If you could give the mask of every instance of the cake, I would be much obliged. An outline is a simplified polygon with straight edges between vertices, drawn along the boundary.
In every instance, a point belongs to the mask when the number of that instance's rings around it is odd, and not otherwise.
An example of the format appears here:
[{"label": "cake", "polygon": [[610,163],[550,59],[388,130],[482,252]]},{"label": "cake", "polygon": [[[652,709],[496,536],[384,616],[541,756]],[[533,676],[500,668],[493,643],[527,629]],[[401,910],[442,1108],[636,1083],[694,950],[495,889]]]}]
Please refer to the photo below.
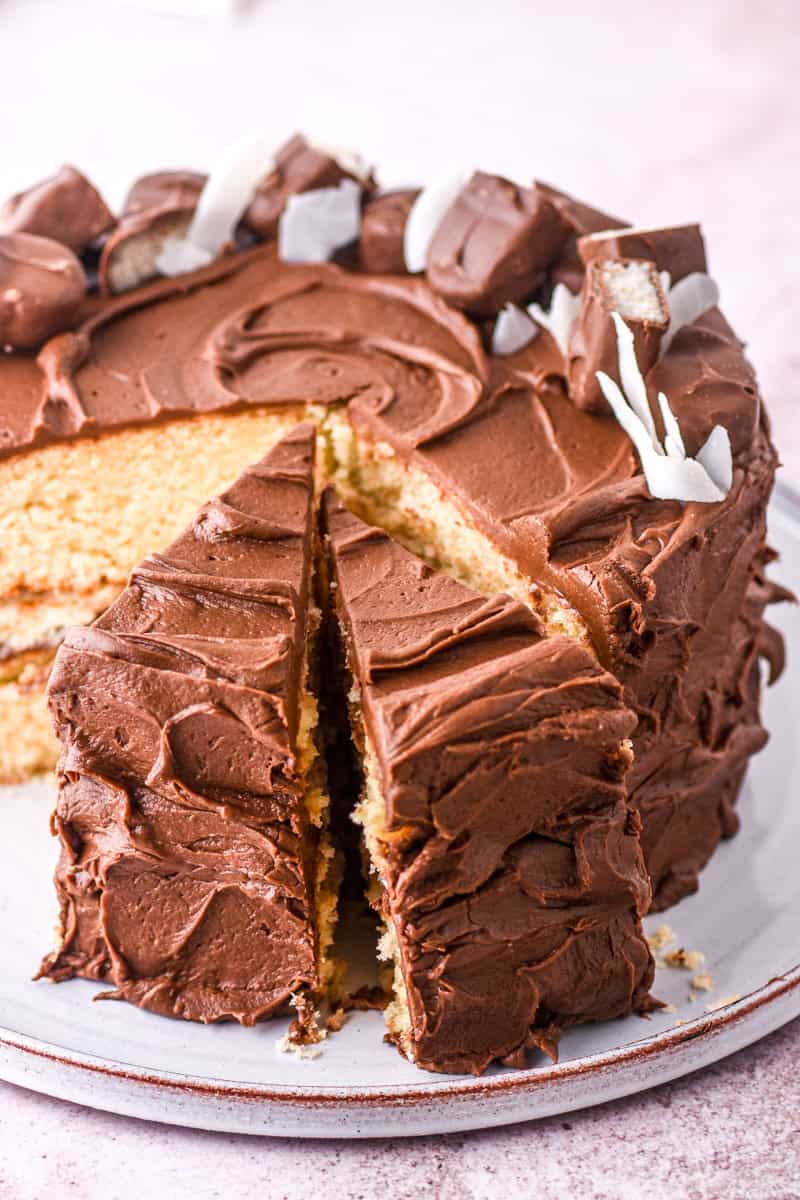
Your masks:
[{"label": "cake", "polygon": [[[136,182],[117,222],[85,176],[70,168],[10,202],[0,214],[0,341],[8,347],[0,362],[0,534],[0,776],[8,781],[53,766],[58,751],[44,703],[45,683],[66,628],[104,618],[136,564],[174,540],[196,510],[304,420],[316,425],[321,446],[319,473],[353,517],[390,535],[399,565],[401,549],[487,601],[502,596],[531,613],[530,644],[570,646],[603,677],[608,713],[633,715],[616,786],[635,819],[656,910],[692,893],[718,842],[738,829],[736,802],[749,759],[767,740],[759,715],[761,659],[780,672],[782,641],[765,620],[766,606],[788,595],[767,579],[766,509],[778,462],[754,372],[720,309],[699,226],[637,228],[540,181],[522,185],[484,172],[385,194],[361,160],[294,138],[268,161],[252,148],[216,173],[158,172]],[[340,615],[354,678],[363,668],[353,607]],[[391,907],[395,883],[376,855],[379,876]],[[416,1026],[406,1052],[426,1054]],[[544,1007],[529,1036],[542,1039]]]},{"label": "cake", "polygon": [[110,995],[162,1014],[204,1022],[234,1018],[247,1026],[326,986],[335,971],[331,948],[336,901],[336,858],[327,825],[326,773],[317,753],[316,667],[318,622],[314,602],[314,428],[300,425],[218,498],[201,507],[192,524],[164,553],[148,557],[134,570],[128,586],[94,625],[68,630],[56,657],[48,689],[53,721],[63,744],[54,825],[62,848],[55,882],[60,904],[60,945],[41,970],[55,981],[79,976],[112,984]]},{"label": "cake", "polygon": [[408,1058],[427,1069],[480,1073],[495,1059],[524,1066],[528,1047],[553,1052],[562,1029],[580,1021],[605,1019],[647,1009],[654,965],[640,923],[652,897],[639,842],[640,824],[625,787],[635,715],[624,704],[621,687],[587,648],[563,634],[546,637],[531,608],[503,594],[488,599],[433,569],[379,530],[358,520],[329,491],[324,509],[334,604],[341,630],[351,724],[365,780],[354,817],[361,827],[374,883],[371,896],[385,926],[379,950],[394,966],[392,998],[386,1012],[390,1035]]}]

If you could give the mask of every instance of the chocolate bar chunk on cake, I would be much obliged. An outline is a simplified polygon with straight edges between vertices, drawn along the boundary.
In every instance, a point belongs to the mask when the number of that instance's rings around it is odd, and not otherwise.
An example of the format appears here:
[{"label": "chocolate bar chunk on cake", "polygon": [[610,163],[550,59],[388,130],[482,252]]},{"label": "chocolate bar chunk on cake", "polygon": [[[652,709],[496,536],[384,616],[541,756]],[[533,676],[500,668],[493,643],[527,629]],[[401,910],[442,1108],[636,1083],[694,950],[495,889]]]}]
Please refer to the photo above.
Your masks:
[{"label": "chocolate bar chunk on cake", "polygon": [[328,983],[333,969],[330,953],[336,902],[334,854],[328,831],[324,765],[317,755],[315,686],[317,617],[313,602],[314,542],[314,428],[301,425],[216,499],[201,508],[191,525],[163,554],[149,556],[136,568],[125,591],[93,626],[68,630],[56,659],[49,687],[50,709],[63,746],[54,826],[62,844],[56,883],[61,912],[61,946],[42,968],[54,980],[78,975],[112,984],[111,995],[159,1013],[207,1022],[230,1017],[249,1025]]},{"label": "chocolate bar chunk on cake", "polygon": [[555,1048],[561,1030],[577,1022],[610,1018],[646,1008],[654,966],[639,922],[650,903],[650,886],[639,844],[639,817],[626,798],[625,780],[636,717],[624,704],[621,687],[584,646],[562,635],[547,638],[531,609],[506,595],[485,598],[403,549],[382,530],[365,525],[328,492],[323,515],[330,547],[333,596],[348,667],[351,723],[365,781],[356,813],[376,883],[372,898],[385,923],[380,952],[394,960],[394,994],[386,1016],[391,1037],[411,1060],[431,1070],[481,1073],[494,1058],[524,1064],[526,1047]]}]

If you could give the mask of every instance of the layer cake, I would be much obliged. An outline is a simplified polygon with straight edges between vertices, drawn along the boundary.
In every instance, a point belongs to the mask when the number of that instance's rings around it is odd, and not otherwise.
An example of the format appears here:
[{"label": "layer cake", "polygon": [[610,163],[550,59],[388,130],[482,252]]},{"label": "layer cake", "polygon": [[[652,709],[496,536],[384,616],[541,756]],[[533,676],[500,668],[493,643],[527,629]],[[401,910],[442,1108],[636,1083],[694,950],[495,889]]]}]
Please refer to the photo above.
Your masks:
[{"label": "layer cake", "polygon": [[[542,182],[519,184],[488,173],[385,193],[363,162],[295,137],[268,162],[252,156],[220,173],[158,172],[136,182],[117,220],[85,177],[68,167],[0,210],[0,496],[0,778],[10,780],[53,765],[57,751],[43,699],[56,648],[64,642],[52,686],[65,810],[106,771],[112,788],[150,797],[154,744],[135,758],[92,724],[90,673],[113,642],[112,670],[136,676],[167,669],[152,647],[140,663],[131,648],[131,612],[172,638],[174,605],[145,614],[147,566],[117,601],[135,565],[176,539],[195,511],[304,420],[315,424],[322,447],[315,473],[344,500],[328,500],[336,607],[357,696],[350,713],[377,829],[371,852],[400,966],[392,1033],[405,1052],[427,1066],[471,1070],[553,1040],[566,1023],[644,1006],[650,968],[637,923],[648,894],[659,909],[690,893],[719,841],[737,829],[736,801],[748,762],[767,739],[759,717],[762,659],[779,674],[783,644],[763,618],[767,604],[788,596],[767,579],[766,509],[778,462],[754,372],[721,310],[698,225],[637,229]],[[513,731],[489,793],[498,812],[508,791],[517,817],[502,836],[470,802],[461,821],[437,827],[438,789],[451,786],[433,771],[426,796],[399,797],[397,705],[410,687],[417,692],[435,759],[470,755],[437,706],[437,687],[462,719],[463,695],[493,696]],[[450,1005],[451,985],[430,988],[431,975],[473,971],[476,996],[489,989],[479,949],[458,956],[465,912],[496,885],[525,928],[514,951],[493,956],[514,1001],[479,1042],[476,1012]],[[573,789],[542,785],[536,755],[553,751],[538,703],[563,702],[564,749],[591,764]],[[543,969],[541,930],[561,964],[600,944],[603,921],[616,930],[597,976],[609,982],[592,997],[575,974]],[[117,971],[108,950],[88,951],[80,933],[52,970]],[[390,571],[378,601],[347,590],[374,555]],[[435,642],[418,663],[406,641],[426,602],[446,608],[422,623]],[[588,822],[607,830],[615,871],[575,831]],[[552,913],[591,910],[591,930],[567,933]],[[66,903],[84,874],[64,860],[58,883]],[[320,989],[320,950],[316,944],[299,989]],[[219,768],[216,741],[205,754],[204,787]],[[442,1032],[450,1019],[473,1030],[462,1042]],[[97,927],[97,896],[85,909],[82,929]],[[377,667],[368,640],[380,628],[383,642]],[[300,859],[313,841],[293,827]],[[237,640],[221,616],[212,636]],[[299,754],[289,717],[284,752]],[[428,771],[428,743],[410,757]],[[302,769],[290,789],[301,811]],[[403,610],[417,575],[416,609]],[[450,612],[469,614],[454,634]],[[85,769],[63,766],[85,752]],[[307,946],[317,918],[307,909]],[[95,620],[90,633],[64,631]],[[247,777],[260,798],[267,783]],[[651,879],[643,889],[639,852]]]}]

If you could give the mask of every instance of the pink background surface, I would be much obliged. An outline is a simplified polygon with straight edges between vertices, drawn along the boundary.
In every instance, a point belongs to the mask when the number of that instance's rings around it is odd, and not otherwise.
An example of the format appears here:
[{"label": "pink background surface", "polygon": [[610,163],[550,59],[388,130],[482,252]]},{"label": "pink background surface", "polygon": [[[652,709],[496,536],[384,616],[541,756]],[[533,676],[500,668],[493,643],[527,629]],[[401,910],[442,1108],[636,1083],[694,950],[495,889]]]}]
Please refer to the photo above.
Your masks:
[{"label": "pink background surface", "polygon": [[[702,219],[726,313],[750,347],[773,418],[788,477],[800,485],[800,426],[795,413],[800,366],[798,334],[798,197],[800,193],[800,9],[796,0],[654,3],[578,0],[562,5],[506,0],[414,0],[384,4],[355,0],[260,0],[234,22],[156,16],[134,1],[7,0],[0,8],[2,148],[0,196],[70,160],[85,168],[116,202],[137,172],[164,166],[207,166],[232,132],[260,128],[280,139],[297,126],[321,140],[360,148],[380,164],[385,183],[421,180],[447,162],[542,177],[642,224]],[[689,1079],[599,1109],[497,1131],[399,1142],[282,1142],[188,1131],[108,1116],[0,1084],[0,1195],[16,1200],[69,1196],[123,1200],[141,1195],[144,1181],[173,1196],[355,1197],[537,1197],[783,1200],[800,1196],[800,1021],[752,1048]]]}]

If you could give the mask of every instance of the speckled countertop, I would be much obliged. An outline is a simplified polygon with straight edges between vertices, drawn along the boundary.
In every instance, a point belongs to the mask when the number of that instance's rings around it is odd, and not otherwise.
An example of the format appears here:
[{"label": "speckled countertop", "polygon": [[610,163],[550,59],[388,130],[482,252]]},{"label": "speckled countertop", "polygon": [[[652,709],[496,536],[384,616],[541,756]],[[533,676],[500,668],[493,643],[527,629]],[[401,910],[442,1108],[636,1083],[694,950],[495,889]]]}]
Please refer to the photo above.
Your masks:
[{"label": "speckled countertop", "polygon": [[240,1135],[209,1134],[111,1116],[4,1086],[0,1087],[0,1194],[6,1200],[139,1200],[146,1180],[161,1197],[198,1200],[294,1200],[305,1195],[333,1200],[544,1200],[796,1200],[800,1195],[800,1021],[699,1074],[642,1095],[563,1117],[471,1134],[357,1142],[261,1139]]},{"label": "speckled countertop", "polygon": [[[726,313],[748,342],[769,402],[788,477],[800,486],[798,220],[800,183],[800,7],[795,0],[674,1],[576,0],[565,6],[513,0],[404,0],[404,4],[278,0],[254,1],[235,22],[177,18],[146,12],[167,0],[7,0],[0,9],[0,112],[4,113],[0,196],[71,160],[86,168],[117,202],[130,178],[150,167],[205,165],[235,129],[262,127],[278,140],[297,125],[325,141],[356,146],[381,163],[386,183],[423,179],[444,159],[538,175],[644,224],[702,218]],[[208,1134],[110,1116],[0,1084],[0,1197],[4,1200],[138,1200],[144,1189],[175,1198],[322,1196],[338,1200],[524,1198],[591,1200],[789,1200],[800,1197],[800,1021],[693,1077],[593,1110],[500,1130],[393,1142],[313,1142]]]}]

